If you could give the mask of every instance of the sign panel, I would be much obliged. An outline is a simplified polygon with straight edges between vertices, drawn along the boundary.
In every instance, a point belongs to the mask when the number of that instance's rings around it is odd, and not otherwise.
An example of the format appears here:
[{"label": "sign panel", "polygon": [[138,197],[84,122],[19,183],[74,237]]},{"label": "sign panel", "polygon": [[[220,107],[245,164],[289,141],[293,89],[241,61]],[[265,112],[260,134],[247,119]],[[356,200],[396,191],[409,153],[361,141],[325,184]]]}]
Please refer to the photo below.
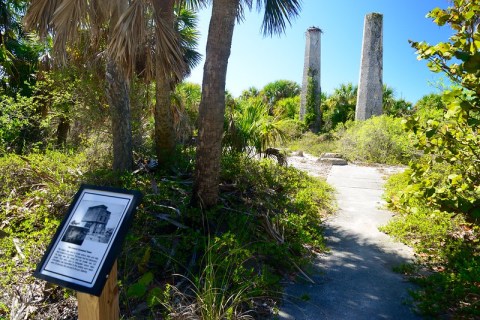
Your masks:
[{"label": "sign panel", "polygon": [[38,278],[69,288],[82,292],[100,296],[112,266],[120,251],[120,248],[133,217],[134,212],[141,199],[141,192],[113,188],[82,185],[80,189],[75,196],[67,214],[64,218],[34,274]]}]

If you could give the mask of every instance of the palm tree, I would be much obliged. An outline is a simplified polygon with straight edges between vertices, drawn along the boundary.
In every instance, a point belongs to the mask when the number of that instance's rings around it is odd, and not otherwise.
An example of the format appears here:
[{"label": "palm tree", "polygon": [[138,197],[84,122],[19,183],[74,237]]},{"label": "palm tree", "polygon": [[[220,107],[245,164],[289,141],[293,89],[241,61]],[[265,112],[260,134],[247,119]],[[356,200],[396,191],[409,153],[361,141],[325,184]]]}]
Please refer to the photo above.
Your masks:
[{"label": "palm tree", "polygon": [[265,85],[260,94],[264,97],[264,102],[268,105],[270,115],[272,115],[275,105],[279,100],[296,96],[300,94],[301,90],[300,85],[295,82],[288,80],[279,80],[272,82]]},{"label": "palm tree", "polygon": [[[122,12],[126,10],[128,4],[127,0],[107,1],[85,1],[63,0],[59,1],[41,0],[32,0],[25,17],[25,22],[28,28],[37,30],[43,40],[50,34],[54,34],[54,52],[60,63],[67,64],[67,43],[74,44],[80,41],[79,32],[87,26],[91,29],[92,46],[98,46],[102,37],[111,38],[111,32],[118,21]],[[130,122],[130,110],[128,80],[111,56],[107,56],[105,76],[107,87],[107,98],[110,108],[113,142],[113,169],[119,171],[131,169],[133,164],[131,127]]]},{"label": "palm tree", "polygon": [[183,79],[200,60],[200,54],[195,51],[198,35],[195,29],[196,18],[192,11],[186,10],[182,7],[184,1],[176,0],[153,1],[145,3],[141,0],[135,0],[121,18],[117,25],[111,42],[110,51],[118,62],[120,61],[128,73],[133,73],[139,58],[147,61],[140,72],[145,74],[145,78],[147,82],[154,76],[156,87],[156,100],[154,111],[155,127],[154,131],[156,152],[159,163],[164,166],[168,166],[172,162],[176,143],[173,112],[171,103],[173,90],[176,84]]},{"label": "palm tree", "polygon": [[[234,27],[236,19],[242,19],[244,6],[252,8],[252,0],[213,0],[211,17],[207,41],[206,58],[203,77],[202,96],[199,113],[199,128],[192,202],[207,208],[216,204],[218,198],[221,151],[221,143],[223,130],[225,107],[225,95],[226,75],[231,46]],[[298,14],[300,9],[300,0],[264,0],[265,11],[262,26],[264,35],[280,34],[286,28],[286,22],[290,23],[290,19]],[[263,1],[257,1],[257,7],[261,5]]]},{"label": "palm tree", "polygon": [[248,100],[244,100],[240,102],[239,110],[233,110],[227,116],[228,120],[226,124],[226,130],[223,139],[223,143],[227,150],[231,152],[245,152],[253,155],[257,155],[265,154],[267,149],[274,146],[275,143],[280,142],[285,139],[285,133],[279,128],[285,121],[276,119],[268,114],[268,109],[262,101]]},{"label": "palm tree", "polygon": [[[54,51],[63,63],[66,59],[67,43],[76,43],[79,30],[89,27],[93,46],[103,43],[99,39],[107,39],[106,58],[106,70],[107,96],[111,112],[114,160],[113,165],[114,170],[127,170],[132,168],[132,138],[130,120],[130,111],[128,79],[138,68],[140,64],[139,53],[144,59],[143,67],[139,68],[144,78],[149,79],[154,75],[157,87],[157,107],[165,104],[167,111],[156,107],[155,114],[164,121],[165,125],[172,126],[171,118],[168,110],[173,80],[184,76],[187,69],[178,34],[174,29],[175,25],[174,5],[177,1],[173,0],[163,1],[149,1],[135,0],[130,2],[126,0],[106,1],[97,0],[89,1],[61,0],[57,1],[43,0],[33,0],[26,18],[27,25],[40,31],[40,35],[44,37],[51,31],[54,35]],[[165,129],[167,140],[173,137],[173,127]],[[157,136],[161,136],[165,127],[156,125]]]},{"label": "palm tree", "polygon": [[258,97],[260,93],[260,92],[256,87],[252,86],[247,89],[242,91],[241,96],[240,94],[239,100],[245,100]]},{"label": "palm tree", "polygon": [[349,120],[354,120],[357,95],[358,87],[350,83],[345,84],[341,84],[338,88],[336,88],[332,94],[327,100],[325,104],[327,109],[324,113],[324,123],[325,121],[324,130],[330,130],[335,128],[337,124],[344,123]]}]

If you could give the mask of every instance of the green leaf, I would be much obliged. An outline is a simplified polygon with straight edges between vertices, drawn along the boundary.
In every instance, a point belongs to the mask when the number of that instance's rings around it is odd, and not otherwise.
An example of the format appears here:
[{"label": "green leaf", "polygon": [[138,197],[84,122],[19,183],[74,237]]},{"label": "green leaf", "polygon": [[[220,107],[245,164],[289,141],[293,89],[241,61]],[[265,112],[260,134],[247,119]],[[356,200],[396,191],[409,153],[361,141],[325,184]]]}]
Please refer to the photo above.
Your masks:
[{"label": "green leaf", "polygon": [[138,281],[130,286],[127,291],[127,295],[128,297],[139,298],[143,297],[146,294],[148,285],[153,281],[154,276],[152,272],[148,272],[142,276]]},{"label": "green leaf", "polygon": [[468,60],[465,61],[463,66],[465,71],[469,73],[476,73],[480,68],[480,52],[476,52],[475,54],[471,56]]},{"label": "green leaf", "polygon": [[159,304],[160,304],[161,298],[163,294],[163,293],[162,289],[158,287],[154,287],[148,292],[147,301],[148,306],[151,307],[155,306]]},{"label": "green leaf", "polygon": [[473,209],[471,213],[472,217],[477,219],[480,218],[480,208],[476,208],[474,209]]},{"label": "green leaf", "polygon": [[127,293],[127,297],[132,298],[140,298],[144,296],[147,290],[147,288],[144,284],[140,283],[135,283],[128,288]]},{"label": "green leaf", "polygon": [[154,277],[153,273],[152,272],[148,272],[142,276],[138,281],[138,283],[140,283],[146,286],[149,285],[152,281]]},{"label": "green leaf", "polygon": [[466,52],[460,50],[455,52],[455,56],[456,58],[465,62],[469,60],[470,58],[470,54]]},{"label": "green leaf", "polygon": [[427,130],[426,133],[427,138],[430,138],[434,136],[436,132],[436,129],[429,129],[431,130]]}]

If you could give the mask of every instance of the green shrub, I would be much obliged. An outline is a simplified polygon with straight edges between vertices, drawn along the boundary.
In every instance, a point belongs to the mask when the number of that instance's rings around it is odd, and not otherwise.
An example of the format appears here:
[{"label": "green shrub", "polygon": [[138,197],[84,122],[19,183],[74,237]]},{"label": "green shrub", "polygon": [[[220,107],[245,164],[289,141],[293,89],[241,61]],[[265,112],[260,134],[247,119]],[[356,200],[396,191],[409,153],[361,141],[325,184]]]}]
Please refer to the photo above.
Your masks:
[{"label": "green shrub", "polygon": [[373,117],[365,121],[350,122],[336,131],[339,137],[338,146],[338,150],[348,161],[357,161],[371,163],[398,164],[405,164],[414,157],[415,150],[412,146],[412,142],[409,137],[404,131],[401,119],[388,116],[381,116],[377,117]]},{"label": "green shrub", "polygon": [[283,132],[285,138],[285,142],[292,141],[293,141],[300,138],[305,131],[306,127],[304,123],[297,120],[288,120],[284,121],[280,121],[278,125],[279,129]]},{"label": "green shrub", "polygon": [[289,97],[281,99],[275,103],[273,110],[273,114],[276,118],[283,119],[287,119],[298,120],[299,116],[300,108],[300,96],[298,95],[294,97]]},{"label": "green shrub", "polygon": [[305,245],[318,250],[324,250],[324,243],[321,228],[321,218],[332,211],[332,190],[324,181],[311,178],[302,172],[290,167],[283,167],[276,165],[269,159],[265,159],[259,162],[243,157],[225,157],[223,179],[229,183],[237,186],[237,193],[232,201],[239,198],[244,199],[241,206],[247,215],[241,219],[237,217],[230,221],[236,221],[237,227],[229,229],[237,229],[241,223],[240,229],[248,239],[255,241],[254,246],[259,256],[267,257],[267,264],[277,268],[289,270],[293,267],[292,261],[299,260],[299,265],[302,256],[309,255],[310,249],[306,249]]},{"label": "green shrub", "polygon": [[[480,232],[479,227],[465,221],[465,216],[440,210],[438,206],[426,199],[422,187],[412,182],[412,175],[413,171],[409,169],[404,172],[391,176],[387,182],[385,196],[390,208],[398,213],[392,221],[381,229],[397,239],[414,247],[418,255],[419,261],[433,271],[429,276],[419,275],[414,275],[412,279],[420,285],[420,289],[412,292],[417,307],[422,314],[434,317],[448,313],[447,317],[460,318],[476,318],[480,313],[478,303],[480,276],[479,270],[480,256]],[[436,167],[438,177],[446,175],[444,171],[449,169],[439,163]]]},{"label": "green shrub", "polygon": [[29,98],[18,96],[16,100],[7,96],[1,96],[0,107],[0,156],[4,155],[9,152],[23,153],[35,148],[40,142],[42,137],[41,124],[41,116],[37,110],[38,107],[33,98]]},{"label": "green shrub", "polygon": [[290,142],[286,145],[290,151],[304,151],[308,153],[318,157],[327,152],[335,152],[337,149],[337,142],[331,134],[316,134],[309,131],[303,134],[300,139],[294,140]]},{"label": "green shrub", "polygon": [[442,94],[432,94],[434,93],[424,96],[415,104],[413,112],[411,116],[416,117],[420,123],[425,123],[429,120],[435,120],[439,121],[443,118],[443,114],[446,107],[442,99]]}]

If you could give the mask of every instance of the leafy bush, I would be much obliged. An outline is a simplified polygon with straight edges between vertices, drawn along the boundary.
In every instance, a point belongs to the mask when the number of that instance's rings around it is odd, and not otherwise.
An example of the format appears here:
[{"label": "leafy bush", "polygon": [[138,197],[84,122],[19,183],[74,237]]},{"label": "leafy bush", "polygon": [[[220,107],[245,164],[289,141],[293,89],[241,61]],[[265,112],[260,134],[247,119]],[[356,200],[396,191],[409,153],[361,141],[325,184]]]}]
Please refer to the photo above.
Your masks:
[{"label": "leafy bush", "polygon": [[280,251],[292,247],[296,248],[303,254],[307,253],[302,245],[306,244],[322,250],[323,243],[320,228],[320,218],[332,210],[332,190],[325,182],[310,177],[306,174],[293,168],[277,166],[272,161],[265,159],[259,162],[247,158],[227,157],[228,164],[223,175],[223,179],[235,184],[242,198],[247,199],[248,209],[259,219],[268,224],[267,228],[274,228],[261,233],[259,237],[265,237],[271,231],[270,237],[274,237],[275,230],[284,230],[284,235],[280,235],[283,239],[280,244],[275,244]]},{"label": "leafy bush", "polygon": [[304,123],[300,121],[296,120],[283,120],[285,121],[280,121],[278,124],[279,129],[283,132],[285,139],[284,143],[291,141],[295,141],[295,140],[300,138],[305,131],[306,127]]},{"label": "leafy bush", "polygon": [[298,94],[297,96],[284,98],[276,102],[273,109],[273,114],[276,118],[283,119],[291,119],[298,120],[299,116],[300,108],[300,97]]},{"label": "leafy bush", "polygon": [[436,318],[441,315],[447,314],[446,318],[465,319],[477,319],[480,315],[480,310],[478,306],[480,293],[479,283],[480,279],[480,259],[478,255],[478,250],[473,252],[466,246],[460,246],[456,249],[454,254],[450,254],[448,258],[448,263],[444,266],[437,267],[438,272],[434,273],[428,277],[420,277],[415,280],[422,288],[411,295],[416,299],[418,308],[425,314]]},{"label": "leafy bush", "polygon": [[416,301],[416,306],[422,314],[435,317],[448,314],[447,318],[476,318],[480,313],[478,306],[480,275],[478,271],[480,251],[480,229],[476,226],[466,222],[463,216],[443,211],[428,203],[419,191],[418,185],[412,184],[412,169],[405,172],[391,176],[386,185],[385,197],[390,207],[398,213],[391,222],[381,229],[397,239],[414,247],[418,255],[419,261],[433,271],[427,276],[414,274],[412,280],[420,285],[420,289],[411,293]]},{"label": "leafy bush", "polygon": [[444,262],[446,258],[445,256],[446,248],[456,243],[446,243],[449,234],[452,234],[463,221],[459,218],[454,219],[450,213],[442,211],[437,208],[427,206],[421,197],[416,197],[410,193],[411,183],[411,169],[404,172],[392,175],[388,180],[385,186],[386,190],[384,196],[390,208],[398,213],[388,225],[382,228],[382,230],[400,240],[415,248],[418,253],[431,262]]},{"label": "leafy bush", "polygon": [[0,156],[9,152],[24,153],[34,148],[41,140],[41,130],[40,126],[41,120],[41,116],[37,110],[37,105],[32,98],[28,98],[19,96],[15,99],[7,96],[1,96],[0,107]]},{"label": "leafy bush", "polygon": [[318,157],[327,152],[332,152],[336,151],[337,147],[337,142],[334,137],[330,134],[322,134],[318,135],[311,132],[305,132],[299,139],[291,141],[287,145],[288,149],[294,151],[305,151],[313,155]]},{"label": "leafy bush", "polygon": [[376,163],[395,164],[406,163],[414,157],[415,150],[412,146],[412,142],[408,135],[404,132],[401,119],[387,116],[374,117],[365,121],[351,122],[346,124],[344,128],[340,128],[337,132],[339,137],[338,146],[338,150],[348,161],[358,161],[372,163]]},{"label": "leafy bush", "polygon": [[[423,122],[416,118],[410,118],[406,126],[416,134],[419,148],[430,156],[428,162],[415,167],[415,177],[414,182],[421,184],[424,180],[433,185],[434,189],[424,186],[425,192],[430,201],[450,211],[464,215],[473,221],[480,221],[480,188],[478,182],[480,178],[480,156],[478,149],[480,138],[478,132],[480,128],[480,75],[478,71],[478,60],[480,52],[477,46],[473,45],[479,36],[479,31],[475,28],[470,31],[471,26],[476,24],[476,18],[480,13],[480,7],[474,2],[456,0],[446,9],[435,8],[428,15],[440,26],[448,24],[455,32],[450,38],[448,42],[442,42],[436,45],[430,45],[424,42],[412,42],[412,46],[418,50],[419,58],[428,60],[428,66],[434,72],[443,72],[456,86],[444,92],[442,96],[442,100],[446,108],[441,119],[433,119]],[[444,183],[444,177],[440,182],[430,178],[435,163],[443,163],[449,166],[452,170],[448,177],[448,181]]]},{"label": "leafy bush", "polygon": [[18,95],[14,98],[4,95],[0,96],[0,156],[10,152],[25,154],[32,151],[43,150],[49,147],[72,147],[77,148],[83,145],[92,131],[101,132],[105,124],[105,106],[102,101],[101,86],[89,79],[78,79],[79,75],[73,76],[67,72],[54,71],[43,73],[35,85],[30,88],[36,95],[29,97]]}]

